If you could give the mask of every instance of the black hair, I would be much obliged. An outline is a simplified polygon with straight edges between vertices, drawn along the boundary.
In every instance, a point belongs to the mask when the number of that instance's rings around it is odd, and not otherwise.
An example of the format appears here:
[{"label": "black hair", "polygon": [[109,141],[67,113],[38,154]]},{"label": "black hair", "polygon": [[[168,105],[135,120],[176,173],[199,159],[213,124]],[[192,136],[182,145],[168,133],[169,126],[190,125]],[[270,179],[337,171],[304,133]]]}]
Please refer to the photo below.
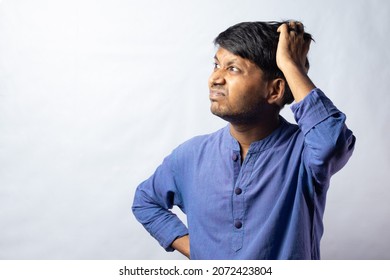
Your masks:
[{"label": "black hair", "polygon": [[[226,30],[220,33],[214,40],[214,44],[227,50],[236,55],[254,62],[265,74],[267,79],[282,78],[286,80],[281,70],[277,67],[276,60],[276,51],[279,38],[278,27],[284,23],[288,23],[291,21],[282,21],[280,22],[272,21],[270,22],[245,22],[239,23],[230,27]],[[290,89],[286,81],[286,86],[283,101],[283,105],[292,103],[294,99]],[[307,33],[304,33],[304,39],[312,39],[311,35]]]}]

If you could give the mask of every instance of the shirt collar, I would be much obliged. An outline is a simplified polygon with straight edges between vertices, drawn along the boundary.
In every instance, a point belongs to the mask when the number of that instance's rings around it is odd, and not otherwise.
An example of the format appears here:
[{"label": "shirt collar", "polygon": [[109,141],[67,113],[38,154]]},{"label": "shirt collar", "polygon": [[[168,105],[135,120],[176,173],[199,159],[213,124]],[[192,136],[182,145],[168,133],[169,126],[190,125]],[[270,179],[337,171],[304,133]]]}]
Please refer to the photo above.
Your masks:
[{"label": "shirt collar", "polygon": [[[274,146],[279,141],[285,130],[289,124],[282,116],[279,116],[280,122],[279,126],[269,135],[265,138],[255,142],[251,143],[248,153],[256,153],[270,148]],[[224,129],[224,141],[229,148],[235,151],[240,151],[240,146],[238,141],[231,135],[230,130],[230,123]]]}]

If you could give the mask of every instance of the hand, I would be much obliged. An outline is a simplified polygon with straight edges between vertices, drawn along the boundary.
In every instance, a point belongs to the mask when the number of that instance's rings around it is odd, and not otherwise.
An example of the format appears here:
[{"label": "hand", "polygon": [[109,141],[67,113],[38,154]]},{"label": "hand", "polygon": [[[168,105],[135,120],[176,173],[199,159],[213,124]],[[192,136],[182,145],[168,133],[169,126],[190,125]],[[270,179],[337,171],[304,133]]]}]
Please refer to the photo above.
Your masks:
[{"label": "hand", "polygon": [[292,66],[297,67],[301,71],[306,74],[308,73],[309,67],[307,56],[310,46],[311,40],[311,36],[304,36],[304,28],[302,23],[292,21],[287,24],[285,23],[280,26],[277,31],[280,33],[276,56],[276,61],[279,68],[284,73],[288,67]]},{"label": "hand", "polygon": [[314,83],[310,79],[307,74],[309,69],[309,65],[307,57],[311,41],[311,36],[305,35],[302,23],[298,22],[291,22],[288,24],[283,24],[276,30],[280,33],[276,56],[277,65],[284,75],[296,102],[299,102],[305,98],[315,87]]},{"label": "hand", "polygon": [[174,240],[174,241],[171,246],[176,250],[178,251],[188,258],[190,258],[190,248],[189,235],[185,235]]}]

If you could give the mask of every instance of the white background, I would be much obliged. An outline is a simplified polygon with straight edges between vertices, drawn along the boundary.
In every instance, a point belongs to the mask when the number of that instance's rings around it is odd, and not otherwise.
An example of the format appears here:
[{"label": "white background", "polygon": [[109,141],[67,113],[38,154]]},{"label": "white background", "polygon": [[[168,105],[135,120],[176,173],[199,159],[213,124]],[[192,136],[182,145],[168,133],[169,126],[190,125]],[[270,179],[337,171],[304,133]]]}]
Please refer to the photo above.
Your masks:
[{"label": "white background", "polygon": [[[357,137],[355,152],[347,166],[332,178],[325,214],[325,231],[322,243],[322,259],[390,259],[390,184],[387,178],[390,168],[389,136],[390,102],[389,1],[341,1],[337,0],[315,1],[251,1],[247,0],[193,1],[70,0],[66,1],[34,0],[2,0],[0,4],[0,259],[183,259],[178,253],[166,253],[136,221],[130,211],[134,192],[138,184],[149,176],[166,155],[179,144],[196,135],[212,132],[226,124],[209,112],[207,78],[212,69],[215,49],[212,42],[219,32],[238,22],[292,19],[301,20],[316,40],[310,51],[311,78],[348,117],[347,123]],[[282,114],[292,121],[290,109],[285,107]]]}]

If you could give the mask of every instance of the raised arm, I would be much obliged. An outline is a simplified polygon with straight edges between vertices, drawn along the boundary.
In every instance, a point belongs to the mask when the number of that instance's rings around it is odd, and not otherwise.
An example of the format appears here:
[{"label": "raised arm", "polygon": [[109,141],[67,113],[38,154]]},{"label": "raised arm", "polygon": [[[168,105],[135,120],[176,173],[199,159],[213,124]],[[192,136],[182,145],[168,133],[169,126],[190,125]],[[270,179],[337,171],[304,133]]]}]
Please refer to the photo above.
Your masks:
[{"label": "raised arm", "polygon": [[295,118],[304,136],[305,145],[304,156],[305,163],[311,171],[317,186],[325,187],[328,185],[330,177],[344,166],[350,157],[353,151],[355,142],[355,137],[345,124],[346,116],[334,106],[332,102],[325,95],[322,91],[317,88],[307,75],[308,67],[307,54],[310,46],[311,38],[305,38],[303,26],[300,22],[289,22],[291,23],[281,25],[278,30],[280,34],[277,52],[277,64],[283,73],[290,88],[296,102],[291,108],[294,113]]},{"label": "raised arm", "polygon": [[303,100],[315,86],[314,84],[307,75],[308,69],[308,63],[307,56],[312,38],[304,38],[304,29],[302,24],[298,22],[291,22],[288,24],[283,24],[277,29],[280,34],[276,56],[276,61],[279,68],[283,73],[290,88],[296,102]]}]

